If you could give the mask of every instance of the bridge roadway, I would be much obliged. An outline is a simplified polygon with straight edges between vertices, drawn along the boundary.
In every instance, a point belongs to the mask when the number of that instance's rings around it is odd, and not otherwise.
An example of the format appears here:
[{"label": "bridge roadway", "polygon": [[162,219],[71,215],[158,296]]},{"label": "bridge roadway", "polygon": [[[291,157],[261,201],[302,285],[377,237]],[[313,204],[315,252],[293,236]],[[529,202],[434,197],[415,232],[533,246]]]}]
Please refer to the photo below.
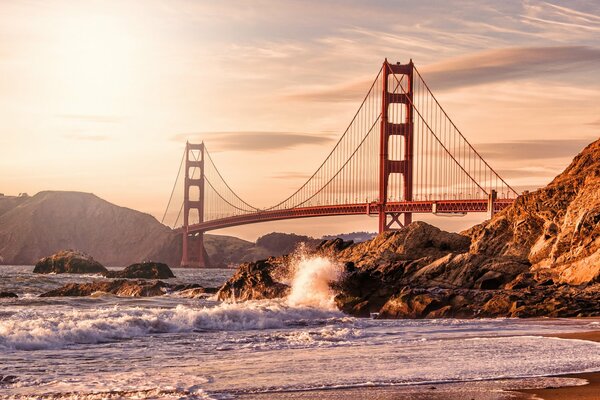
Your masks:
[{"label": "bridge roadway", "polygon": [[[349,215],[377,215],[380,205],[376,203],[363,203],[359,204],[347,204],[303,207],[290,209],[261,211],[254,213],[227,217],[189,225],[187,233],[197,233],[248,224],[289,219]],[[401,213],[405,212],[446,214],[476,212],[488,212],[489,199],[458,200],[417,201],[403,202],[389,202],[385,204],[385,211],[389,213]],[[493,204],[495,214],[511,204],[515,199],[496,199]],[[183,227],[177,229],[178,232],[183,232]]]}]

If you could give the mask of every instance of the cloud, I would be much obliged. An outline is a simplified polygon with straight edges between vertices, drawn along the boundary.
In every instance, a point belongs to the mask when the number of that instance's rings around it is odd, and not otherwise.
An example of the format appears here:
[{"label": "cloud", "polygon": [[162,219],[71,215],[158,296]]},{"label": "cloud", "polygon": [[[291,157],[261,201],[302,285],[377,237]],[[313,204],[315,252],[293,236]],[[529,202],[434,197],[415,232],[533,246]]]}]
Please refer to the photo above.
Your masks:
[{"label": "cloud", "polygon": [[305,173],[295,172],[282,172],[280,173],[272,176],[272,178],[277,179],[287,180],[290,179],[300,179],[305,180],[311,177],[310,176],[310,175]]},{"label": "cloud", "polygon": [[474,145],[475,149],[482,155],[484,159],[490,159],[502,161],[525,160],[535,160],[557,158],[574,158],[583,148],[596,139],[591,138],[585,139],[542,140],[531,140],[513,141],[498,143],[487,143]]},{"label": "cloud", "polygon": [[[560,46],[558,47],[521,47],[492,50],[462,56],[419,68],[424,80],[433,91],[445,90],[503,81],[535,77],[544,74],[564,73],[574,71],[580,73],[586,69],[600,68],[600,48],[584,46]],[[372,77],[347,83],[311,89],[289,94],[285,97],[295,100],[331,102],[356,101],[366,94],[373,80]]]},{"label": "cloud", "polygon": [[530,47],[510,48],[494,50],[459,57],[428,66],[423,68],[423,78],[433,90],[448,89],[502,81],[533,77],[541,74],[558,73],[573,71],[581,72],[582,68],[598,68],[600,61],[600,49],[586,46],[560,46],[558,47]]},{"label": "cloud", "polygon": [[221,151],[225,150],[240,151],[262,151],[288,149],[304,145],[324,145],[332,143],[337,136],[330,133],[324,133],[318,134],[298,132],[254,131],[231,131],[229,132],[206,132],[190,134],[179,134],[174,136],[172,140],[179,141],[188,140],[194,142],[205,141],[209,148]]},{"label": "cloud", "polygon": [[362,99],[368,92],[373,81],[374,77],[358,80],[351,83],[347,83],[325,87],[311,89],[289,94],[285,96],[287,99],[294,100],[316,102],[333,102],[356,101]]},{"label": "cloud", "polygon": [[99,123],[106,123],[113,124],[122,122],[126,118],[122,116],[98,115],[62,114],[57,116],[58,118],[80,122]]}]

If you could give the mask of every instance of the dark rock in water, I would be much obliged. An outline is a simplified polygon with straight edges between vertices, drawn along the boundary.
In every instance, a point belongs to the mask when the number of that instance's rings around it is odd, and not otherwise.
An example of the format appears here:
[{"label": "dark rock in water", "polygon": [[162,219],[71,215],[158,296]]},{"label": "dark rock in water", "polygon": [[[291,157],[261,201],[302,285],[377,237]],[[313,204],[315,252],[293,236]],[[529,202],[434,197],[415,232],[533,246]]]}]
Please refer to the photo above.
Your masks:
[{"label": "dark rock in water", "polygon": [[86,296],[89,296],[96,293],[108,293],[125,297],[148,297],[164,295],[169,289],[170,285],[162,281],[130,280],[120,279],[111,281],[100,281],[88,283],[74,283],[68,284],[60,288],[41,294],[40,297]]},{"label": "dark rock in water", "polygon": [[18,298],[18,295],[14,293],[10,292],[0,292],[0,298]]},{"label": "dark rock in water", "polygon": [[63,250],[51,256],[43,258],[37,262],[33,271],[35,273],[46,274],[53,273],[60,274],[64,273],[79,274],[105,274],[109,272],[105,267],[88,255],[84,253],[72,250]]},{"label": "dark rock in water", "polygon": [[217,293],[218,300],[232,300],[239,301],[254,300],[278,298],[286,296],[290,290],[289,286],[276,281],[272,275],[277,266],[272,260],[264,260],[256,262],[241,264],[237,272],[221,287]]},{"label": "dark rock in water", "polygon": [[0,375],[0,386],[2,386],[16,383],[17,381],[18,383],[18,377],[13,375]]},{"label": "dark rock in water", "polygon": [[174,278],[175,276],[170,268],[166,264],[157,262],[143,262],[130,265],[121,271],[110,271],[104,275],[111,278],[146,279],[163,279]]}]

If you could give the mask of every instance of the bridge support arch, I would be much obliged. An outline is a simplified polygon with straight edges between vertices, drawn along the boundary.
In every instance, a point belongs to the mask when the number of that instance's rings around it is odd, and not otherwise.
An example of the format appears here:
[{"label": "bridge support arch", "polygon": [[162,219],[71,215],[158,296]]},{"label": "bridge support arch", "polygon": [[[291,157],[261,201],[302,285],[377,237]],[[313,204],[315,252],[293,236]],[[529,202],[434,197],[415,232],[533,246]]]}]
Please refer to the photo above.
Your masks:
[{"label": "bridge support arch", "polygon": [[[386,207],[389,198],[388,194],[390,174],[401,174],[403,201],[408,202],[413,200],[412,190],[413,166],[413,132],[414,128],[413,119],[413,74],[414,66],[412,60],[407,64],[390,64],[386,59],[383,64],[382,71],[382,102],[380,134],[379,181],[379,232],[400,228],[412,223],[412,212],[387,212]],[[390,136],[401,136],[403,145],[403,152],[401,160],[390,159]],[[402,122],[396,121],[390,121],[390,107],[394,104],[399,104],[401,108],[401,114],[404,118]],[[402,83],[402,87],[397,87],[396,80],[392,80],[392,92],[390,92],[390,77],[396,75],[403,75],[398,81]]]},{"label": "bridge support arch", "polygon": [[[185,153],[185,164],[183,218],[182,237],[182,254],[181,267],[197,267],[202,268],[207,266],[208,261],[208,257],[204,247],[204,232],[200,231],[190,232],[190,215],[195,209],[198,214],[198,223],[202,223],[204,219],[204,143],[192,144],[187,141]],[[197,198],[190,199],[191,188],[197,188]],[[198,177],[194,176],[196,171],[200,172]]]}]

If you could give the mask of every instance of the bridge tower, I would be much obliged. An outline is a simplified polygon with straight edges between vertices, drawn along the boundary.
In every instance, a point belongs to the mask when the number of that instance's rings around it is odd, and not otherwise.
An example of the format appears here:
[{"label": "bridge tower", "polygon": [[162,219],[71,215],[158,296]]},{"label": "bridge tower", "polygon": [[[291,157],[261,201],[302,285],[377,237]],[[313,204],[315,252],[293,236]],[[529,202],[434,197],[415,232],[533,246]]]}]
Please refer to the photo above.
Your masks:
[{"label": "bridge tower", "polygon": [[[205,151],[203,143],[197,144],[192,144],[186,141],[185,160],[184,197],[183,209],[184,208],[182,235],[183,237],[181,266],[197,267],[201,268],[205,267],[208,259],[204,246],[203,236],[204,232],[199,232],[191,233],[189,229],[190,215],[193,209],[198,211],[198,223],[204,222],[204,157]],[[190,192],[193,187],[197,188],[197,198],[190,199]],[[196,169],[199,171],[199,176],[194,178],[194,173]],[[193,152],[198,152],[197,157]]]},{"label": "bridge tower", "polygon": [[[401,174],[403,201],[412,201],[413,177],[413,132],[414,128],[413,107],[413,64],[412,60],[407,64],[389,64],[386,58],[383,64],[382,74],[382,103],[380,137],[379,186],[379,232],[399,228],[412,223],[412,212],[386,212],[386,205],[388,198],[388,192],[389,178],[391,174]],[[390,159],[390,136],[402,136],[403,152],[401,161]],[[402,122],[389,120],[390,108],[392,104],[400,104],[402,112],[400,114],[404,117]],[[405,75],[396,79],[388,79],[393,75]],[[398,81],[403,84],[395,90]]]}]

